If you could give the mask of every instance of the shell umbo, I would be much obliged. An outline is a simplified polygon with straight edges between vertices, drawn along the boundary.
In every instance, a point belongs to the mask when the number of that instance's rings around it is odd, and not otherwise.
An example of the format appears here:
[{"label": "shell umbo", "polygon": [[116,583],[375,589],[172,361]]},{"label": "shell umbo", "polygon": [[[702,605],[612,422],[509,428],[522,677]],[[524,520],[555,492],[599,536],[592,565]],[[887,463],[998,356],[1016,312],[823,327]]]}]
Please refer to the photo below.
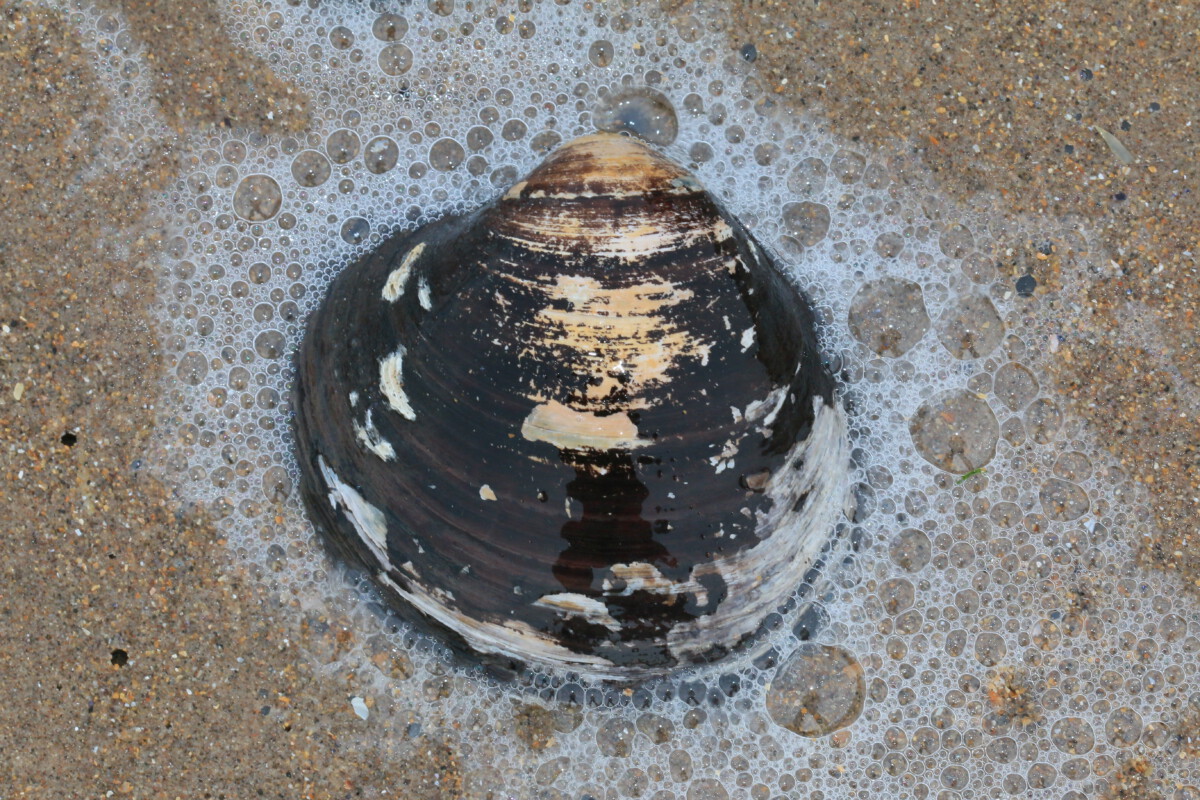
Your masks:
[{"label": "shell umbo", "polygon": [[335,549],[368,572],[399,612],[493,664],[567,668],[610,679],[638,679],[714,659],[743,643],[799,586],[829,540],[845,473],[844,426],[832,380],[820,362],[809,305],[746,231],[686,171],[644,144],[624,136],[597,134],[566,143],[506,194],[477,211],[393,236],[341,273],[311,319],[299,354],[295,404],[303,497],[318,527]]}]

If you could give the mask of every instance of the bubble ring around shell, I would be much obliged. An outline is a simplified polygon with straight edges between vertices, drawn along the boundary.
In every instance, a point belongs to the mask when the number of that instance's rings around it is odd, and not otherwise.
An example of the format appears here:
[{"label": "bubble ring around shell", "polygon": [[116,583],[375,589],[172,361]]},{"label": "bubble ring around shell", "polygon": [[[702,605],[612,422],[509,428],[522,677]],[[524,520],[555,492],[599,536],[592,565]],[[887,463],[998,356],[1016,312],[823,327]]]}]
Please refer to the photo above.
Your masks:
[{"label": "bubble ring around shell", "polygon": [[392,236],[341,273],[310,320],[298,355],[295,406],[302,493],[314,522],[334,551],[366,570],[395,610],[460,651],[501,669],[563,669],[607,680],[637,681],[752,647],[764,619],[789,601],[830,542],[846,476],[845,424],[830,375],[821,362],[809,304],[746,230],[683,168],[634,138],[602,132],[564,144],[506,194],[476,211]]}]

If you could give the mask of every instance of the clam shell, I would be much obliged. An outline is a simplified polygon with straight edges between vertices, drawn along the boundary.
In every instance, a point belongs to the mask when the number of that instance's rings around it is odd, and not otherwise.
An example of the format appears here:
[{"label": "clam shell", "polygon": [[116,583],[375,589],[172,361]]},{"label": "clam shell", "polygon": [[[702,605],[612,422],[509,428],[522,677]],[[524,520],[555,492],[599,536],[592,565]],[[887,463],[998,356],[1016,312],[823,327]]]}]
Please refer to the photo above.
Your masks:
[{"label": "clam shell", "polygon": [[317,526],[335,549],[368,572],[400,613],[437,631],[447,642],[494,665],[563,668],[611,679],[642,679],[688,664],[713,660],[743,643],[800,585],[829,539],[845,471],[844,425],[831,378],[820,362],[809,305],[752,238],[683,168],[633,138],[601,133],[566,143],[500,198],[479,210],[393,236],[342,272],[311,319],[298,358],[295,406],[303,496]]}]

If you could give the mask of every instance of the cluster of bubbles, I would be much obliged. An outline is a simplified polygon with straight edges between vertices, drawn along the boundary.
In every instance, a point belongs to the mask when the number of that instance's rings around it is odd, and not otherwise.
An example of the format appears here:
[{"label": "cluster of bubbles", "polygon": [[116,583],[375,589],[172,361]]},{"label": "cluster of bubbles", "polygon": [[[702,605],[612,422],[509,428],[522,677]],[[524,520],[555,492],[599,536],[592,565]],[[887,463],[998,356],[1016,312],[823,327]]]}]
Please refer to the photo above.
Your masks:
[{"label": "cluster of bubbles", "polygon": [[[1057,342],[1047,333],[1049,299],[1017,286],[1008,266],[1025,258],[1091,259],[1086,236],[1068,224],[1022,225],[1001,215],[975,216],[945,199],[918,165],[840,140],[819,123],[783,112],[754,68],[725,37],[720,10],[669,18],[643,3],[428,1],[405,6],[263,2],[225,5],[228,28],[313,98],[314,124],[303,136],[268,138],[236,132],[197,139],[169,203],[173,237],[164,261],[161,318],[170,371],[161,424],[161,471],[220,521],[239,559],[295,613],[304,647],[332,675],[354,675],[364,740],[445,739],[460,752],[469,794],[553,798],[824,798],[1096,797],[1132,759],[1148,758],[1182,799],[1200,797],[1200,769],[1176,757],[1176,726],[1194,711],[1200,624],[1195,605],[1131,562],[1148,517],[1131,483],[1059,406],[1040,365]],[[289,413],[291,363],[305,320],[338,270],[391,232],[471,209],[506,189],[558,143],[596,129],[633,131],[686,165],[774,252],[813,301],[850,418],[855,485],[835,549],[795,610],[772,617],[770,652],[626,692],[594,685],[577,676],[536,675],[509,688],[450,661],[440,648],[387,615],[370,586],[330,567],[296,497]]]},{"label": "cluster of bubbles", "polygon": [[[168,127],[153,105],[144,100],[153,94],[152,70],[147,69],[144,62],[145,46],[125,25],[123,19],[109,9],[94,8],[84,0],[76,0],[72,3],[47,3],[66,13],[79,36],[81,45],[95,56],[92,65],[98,80],[107,90],[103,96],[105,120],[76,119],[93,146],[93,156],[77,177],[79,183],[128,170],[140,170],[146,161],[161,153],[161,143],[168,134]],[[110,243],[120,250],[123,244],[119,235],[110,238]],[[118,293],[123,294],[129,290],[128,282],[118,281]],[[113,229],[103,233],[115,233],[117,225]]]}]

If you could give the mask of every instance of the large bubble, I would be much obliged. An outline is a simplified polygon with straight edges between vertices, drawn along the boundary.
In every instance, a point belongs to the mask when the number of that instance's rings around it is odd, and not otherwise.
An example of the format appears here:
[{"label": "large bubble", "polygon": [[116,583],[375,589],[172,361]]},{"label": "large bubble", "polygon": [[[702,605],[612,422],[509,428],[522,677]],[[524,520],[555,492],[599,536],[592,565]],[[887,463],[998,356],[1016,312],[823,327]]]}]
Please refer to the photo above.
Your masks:
[{"label": "large bubble", "polygon": [[613,93],[604,97],[594,112],[594,124],[597,129],[610,132],[627,132],[654,144],[668,145],[674,142],[678,135],[678,119],[674,106],[666,96],[659,92],[648,88],[641,88]]},{"label": "large bubble", "polygon": [[805,643],[778,670],[767,696],[766,709],[775,722],[792,732],[807,737],[823,736],[851,724],[861,712],[865,697],[863,671],[857,660],[842,648]]},{"label": "large bubble", "polygon": [[851,334],[877,354],[898,358],[920,342],[930,323],[923,301],[922,291],[918,283],[890,278],[883,278],[864,286],[854,297],[849,308],[849,322]]},{"label": "large bubble", "polygon": [[242,218],[251,221],[265,221],[277,215],[282,202],[282,196],[279,184],[275,179],[267,175],[250,175],[239,183],[233,198],[233,210]]},{"label": "large bubble", "polygon": [[917,409],[909,425],[912,440],[921,456],[941,469],[958,474],[964,474],[984,468],[993,458],[999,431],[997,420],[987,403],[969,392],[952,390],[938,395]]}]

